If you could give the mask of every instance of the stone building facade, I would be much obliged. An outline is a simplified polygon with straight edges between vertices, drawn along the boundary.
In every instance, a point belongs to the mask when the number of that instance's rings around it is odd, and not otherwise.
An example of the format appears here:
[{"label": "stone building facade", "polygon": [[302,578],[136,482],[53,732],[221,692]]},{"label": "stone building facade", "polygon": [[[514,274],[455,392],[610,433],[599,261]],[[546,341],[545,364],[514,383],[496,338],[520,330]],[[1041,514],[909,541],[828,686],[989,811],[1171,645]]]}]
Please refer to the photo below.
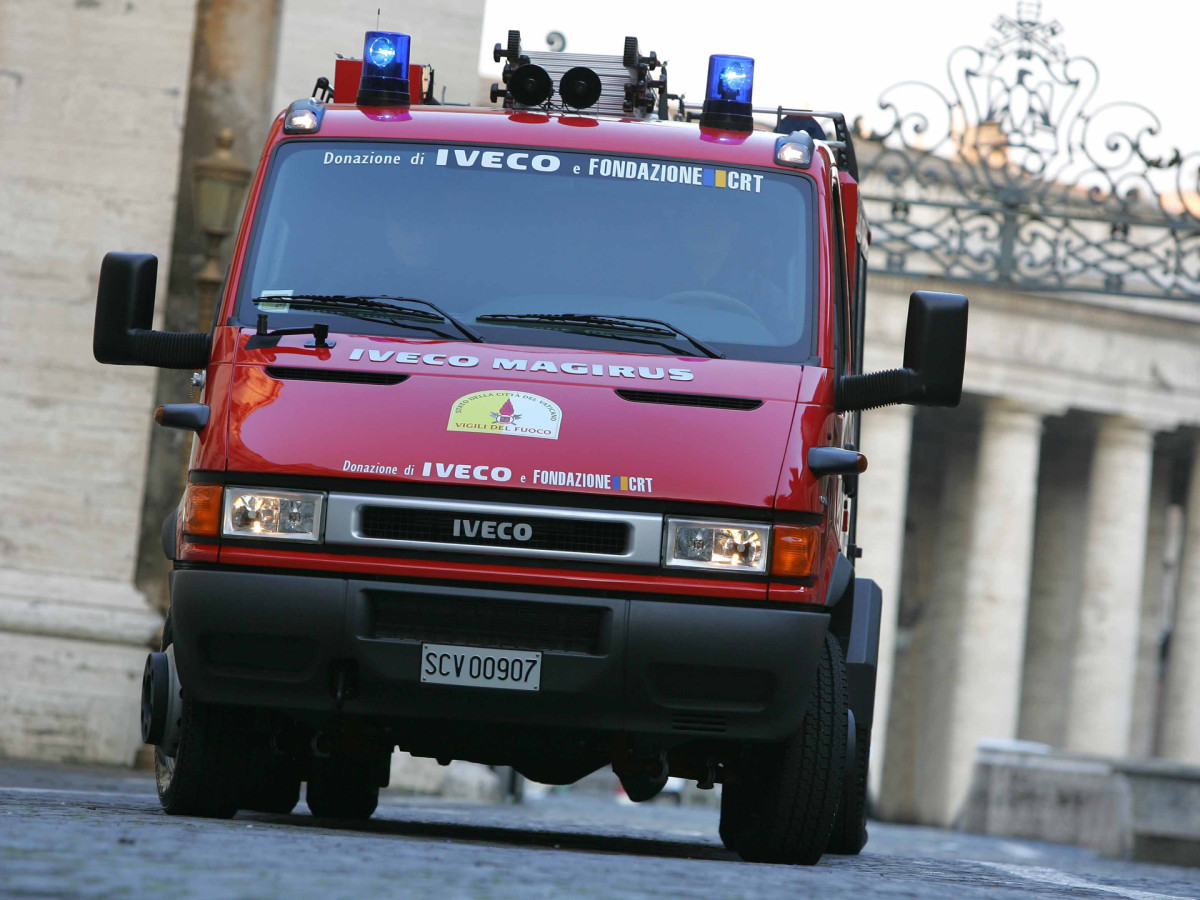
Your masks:
[{"label": "stone building facade", "polygon": [[[859,537],[865,551],[858,570],[884,586],[885,610],[876,721],[888,725],[873,741],[873,780],[883,817],[940,824],[953,822],[967,793],[976,746],[983,739],[1019,739],[1109,756],[1159,756],[1200,763],[1200,632],[1200,472],[1196,472],[1196,426],[1200,424],[1200,315],[1185,305],[1124,306],[1087,299],[1029,295],[972,285],[964,403],[954,411],[893,407],[864,414],[862,446],[871,463],[860,494]],[[871,282],[867,368],[893,366],[902,353],[907,297],[917,280],[877,274]],[[963,285],[922,278],[920,287],[962,291]],[[1162,641],[1173,624],[1164,667]]]},{"label": "stone building facade", "polygon": [[859,519],[862,572],[882,582],[885,603],[872,783],[883,817],[945,825],[960,818],[979,742],[1029,741],[1073,752],[1200,763],[1200,460],[1197,444],[1200,409],[1200,155],[1179,153],[1160,144],[1161,124],[1147,108],[1098,96],[1099,74],[1090,60],[1065,53],[1059,23],[1040,21],[1039,3],[997,20],[993,37],[982,48],[960,47],[948,58],[948,87],[904,83],[882,94],[883,123],[858,125],[865,205],[873,226],[866,368],[892,367],[901,358],[907,294],[918,287],[967,292],[971,301],[963,407],[955,410],[885,409],[864,414],[862,445],[873,464],[864,480]]},{"label": "stone building facade", "polygon": [[[311,90],[318,75],[333,75],[334,54],[355,55],[376,17],[349,0],[0,0],[0,197],[0,321],[7,338],[0,364],[0,597],[0,755],[129,764],[139,747],[138,694],[146,647],[158,637],[164,564],[157,546],[158,523],[177,500],[183,449],[178,436],[151,427],[154,399],[187,399],[186,379],[144,368],[102,368],[92,360],[91,339],[98,265],[108,250],[145,251],[159,256],[159,327],[194,328],[194,280],[202,245],[191,222],[190,163],[211,151],[220,126],[235,129],[235,153],[252,166],[274,112]],[[381,22],[414,34],[414,61],[432,61],[449,100],[475,98],[484,0],[419,0],[404,5],[405,22]]]}]

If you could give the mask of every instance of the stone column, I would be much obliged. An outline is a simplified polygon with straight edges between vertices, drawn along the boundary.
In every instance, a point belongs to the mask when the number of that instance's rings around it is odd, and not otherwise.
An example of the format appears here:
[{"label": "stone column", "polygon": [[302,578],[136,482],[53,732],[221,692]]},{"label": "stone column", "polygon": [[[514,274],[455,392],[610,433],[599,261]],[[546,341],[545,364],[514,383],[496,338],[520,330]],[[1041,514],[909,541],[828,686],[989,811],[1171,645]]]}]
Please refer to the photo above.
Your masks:
[{"label": "stone column", "polygon": [[[198,5],[177,186],[171,258],[160,260],[160,272],[168,271],[168,290],[159,294],[156,306],[163,318],[163,329],[180,331],[209,330],[211,321],[199,321],[196,275],[205,254],[205,237],[196,226],[192,187],[193,163],[214,151],[216,135],[227,126],[235,132],[234,154],[246,165],[254,166],[276,110],[271,105],[275,68],[281,0],[208,0]],[[151,430],[135,583],[157,608],[166,611],[169,564],[161,549],[160,528],[166,516],[175,509],[183,492],[186,464],[195,435],[175,429],[158,428]],[[185,401],[191,396],[190,371],[163,369],[157,371],[155,399],[146,408]],[[219,264],[224,271],[233,253],[235,238],[225,240]]]},{"label": "stone column", "polygon": [[1143,423],[1112,415],[1101,420],[1092,463],[1083,570],[1065,735],[1068,750],[1123,757],[1129,752],[1136,667],[1154,433]]},{"label": "stone column", "polygon": [[1174,460],[1169,450],[1160,448],[1153,457],[1145,543],[1145,560],[1139,611],[1138,639],[1129,752],[1132,757],[1149,757],[1155,755],[1156,733],[1160,704],[1159,651],[1164,611],[1164,590],[1170,590],[1174,580],[1168,577],[1168,563],[1176,559],[1179,534],[1169,526],[1170,496]]},{"label": "stone column", "polygon": [[863,413],[860,446],[869,459],[869,470],[860,480],[857,520],[857,542],[863,549],[863,556],[856,567],[857,576],[872,579],[880,585],[883,597],[870,769],[870,793],[877,798],[882,781],[895,647],[895,638],[904,540],[913,416],[913,406],[897,405]]},{"label": "stone column", "polygon": [[975,476],[961,555],[950,563],[963,567],[962,595],[938,599],[947,605],[937,640],[930,641],[923,715],[922,746],[918,771],[917,811],[921,821],[949,826],[960,809],[969,786],[976,745],[981,738],[1014,738],[1017,732],[1029,589],[1043,411],[1000,400],[990,400],[985,407]]},{"label": "stone column", "polygon": [[1041,456],[1035,539],[1021,699],[1019,738],[1060,747],[1064,744],[1068,698],[1064,686],[1069,684],[1082,574],[1093,436],[1083,417],[1067,417],[1046,429]]},{"label": "stone column", "polygon": [[1167,668],[1166,687],[1162,713],[1161,736],[1161,756],[1192,764],[1200,764],[1200,448],[1198,448],[1192,464],[1186,514],[1186,526],[1179,587]]},{"label": "stone column", "polygon": [[[951,411],[931,411],[915,419],[901,579],[890,704],[886,730],[887,748],[876,812],[887,821],[917,821],[920,766],[927,757],[927,727],[922,717],[930,695],[938,689],[940,673],[930,664],[930,649],[952,640],[963,585],[961,560],[966,552],[980,426],[974,408]],[[877,718],[876,737],[883,723]]]}]

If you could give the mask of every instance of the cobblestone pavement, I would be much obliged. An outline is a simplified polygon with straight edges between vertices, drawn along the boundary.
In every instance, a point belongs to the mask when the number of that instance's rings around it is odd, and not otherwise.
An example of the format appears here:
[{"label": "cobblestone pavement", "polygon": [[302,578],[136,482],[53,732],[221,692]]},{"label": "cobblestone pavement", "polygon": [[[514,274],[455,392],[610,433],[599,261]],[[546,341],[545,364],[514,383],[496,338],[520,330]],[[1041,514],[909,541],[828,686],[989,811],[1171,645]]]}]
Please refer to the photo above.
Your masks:
[{"label": "cobblestone pavement", "polygon": [[286,897],[290,898],[461,897],[535,898],[550,897],[836,897],[1007,898],[1054,897],[1153,900],[1200,897],[1200,871],[1106,860],[1084,850],[1030,842],[992,839],[932,829],[872,824],[870,845],[860,857],[829,856],[811,868],[742,864],[720,846],[714,809],[660,804],[621,806],[603,796],[556,793],[518,807],[474,805],[388,795],[371,823],[349,826],[313,818],[302,804],[292,816],[244,814],[227,821],[166,817],[159,809],[150,777],[126,771],[8,763],[0,764],[0,897]]}]

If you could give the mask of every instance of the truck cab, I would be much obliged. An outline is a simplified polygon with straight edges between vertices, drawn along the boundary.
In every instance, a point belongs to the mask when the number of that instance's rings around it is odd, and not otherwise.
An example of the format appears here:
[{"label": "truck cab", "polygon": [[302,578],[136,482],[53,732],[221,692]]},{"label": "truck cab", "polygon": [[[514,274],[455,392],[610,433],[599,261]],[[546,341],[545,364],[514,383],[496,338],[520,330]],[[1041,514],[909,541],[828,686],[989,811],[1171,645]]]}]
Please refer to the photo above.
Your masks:
[{"label": "truck cab", "polygon": [[565,785],[610,764],[632,800],[650,799],[671,775],[722,788],[721,839],[746,860],[803,863],[861,848],[881,593],[854,573],[855,500],[866,464],[857,436],[860,411],[893,402],[956,405],[961,391],[967,299],[923,291],[912,296],[903,367],[862,374],[867,230],[844,116],[774,109],[775,130],[755,126],[752,59],[713,56],[704,108],[678,122],[664,116],[666,85],[634,43],[584,77],[563,53],[541,62],[509,34],[501,109],[414,104],[406,35],[369,32],[358,66],[339,66],[333,98],[297,101],[274,122],[253,180],[211,333],[153,332],[155,257],[111,252],[101,267],[94,350],[100,363],[155,365],[201,371],[202,396],[157,410],[160,425],[195,431],[185,494],[164,525],[163,549],[174,562],[162,651],[149,655],[143,686],[143,739],[155,745],[160,798],[167,813],[229,817],[239,809],[290,812],[303,782],[314,815],[369,818],[395,747],[422,756],[509,766],[537,782]]}]

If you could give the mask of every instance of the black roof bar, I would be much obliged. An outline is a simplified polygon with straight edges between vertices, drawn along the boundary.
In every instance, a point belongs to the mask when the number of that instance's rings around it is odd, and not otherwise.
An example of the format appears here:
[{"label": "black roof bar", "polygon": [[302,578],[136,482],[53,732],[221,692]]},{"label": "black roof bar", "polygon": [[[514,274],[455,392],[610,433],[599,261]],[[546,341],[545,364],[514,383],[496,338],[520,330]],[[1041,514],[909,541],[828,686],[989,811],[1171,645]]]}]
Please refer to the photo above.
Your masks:
[{"label": "black roof bar", "polygon": [[[779,106],[774,108],[762,107],[752,107],[752,113],[759,115],[775,115],[777,130],[784,117],[791,116],[830,120],[833,124],[836,139],[825,142],[835,154],[838,165],[849,173],[854,179],[859,180],[859,172],[852,134],[846,122],[845,115],[839,112],[792,108]],[[703,108],[698,104],[684,104],[684,110],[688,121],[698,118],[699,111]]]}]

